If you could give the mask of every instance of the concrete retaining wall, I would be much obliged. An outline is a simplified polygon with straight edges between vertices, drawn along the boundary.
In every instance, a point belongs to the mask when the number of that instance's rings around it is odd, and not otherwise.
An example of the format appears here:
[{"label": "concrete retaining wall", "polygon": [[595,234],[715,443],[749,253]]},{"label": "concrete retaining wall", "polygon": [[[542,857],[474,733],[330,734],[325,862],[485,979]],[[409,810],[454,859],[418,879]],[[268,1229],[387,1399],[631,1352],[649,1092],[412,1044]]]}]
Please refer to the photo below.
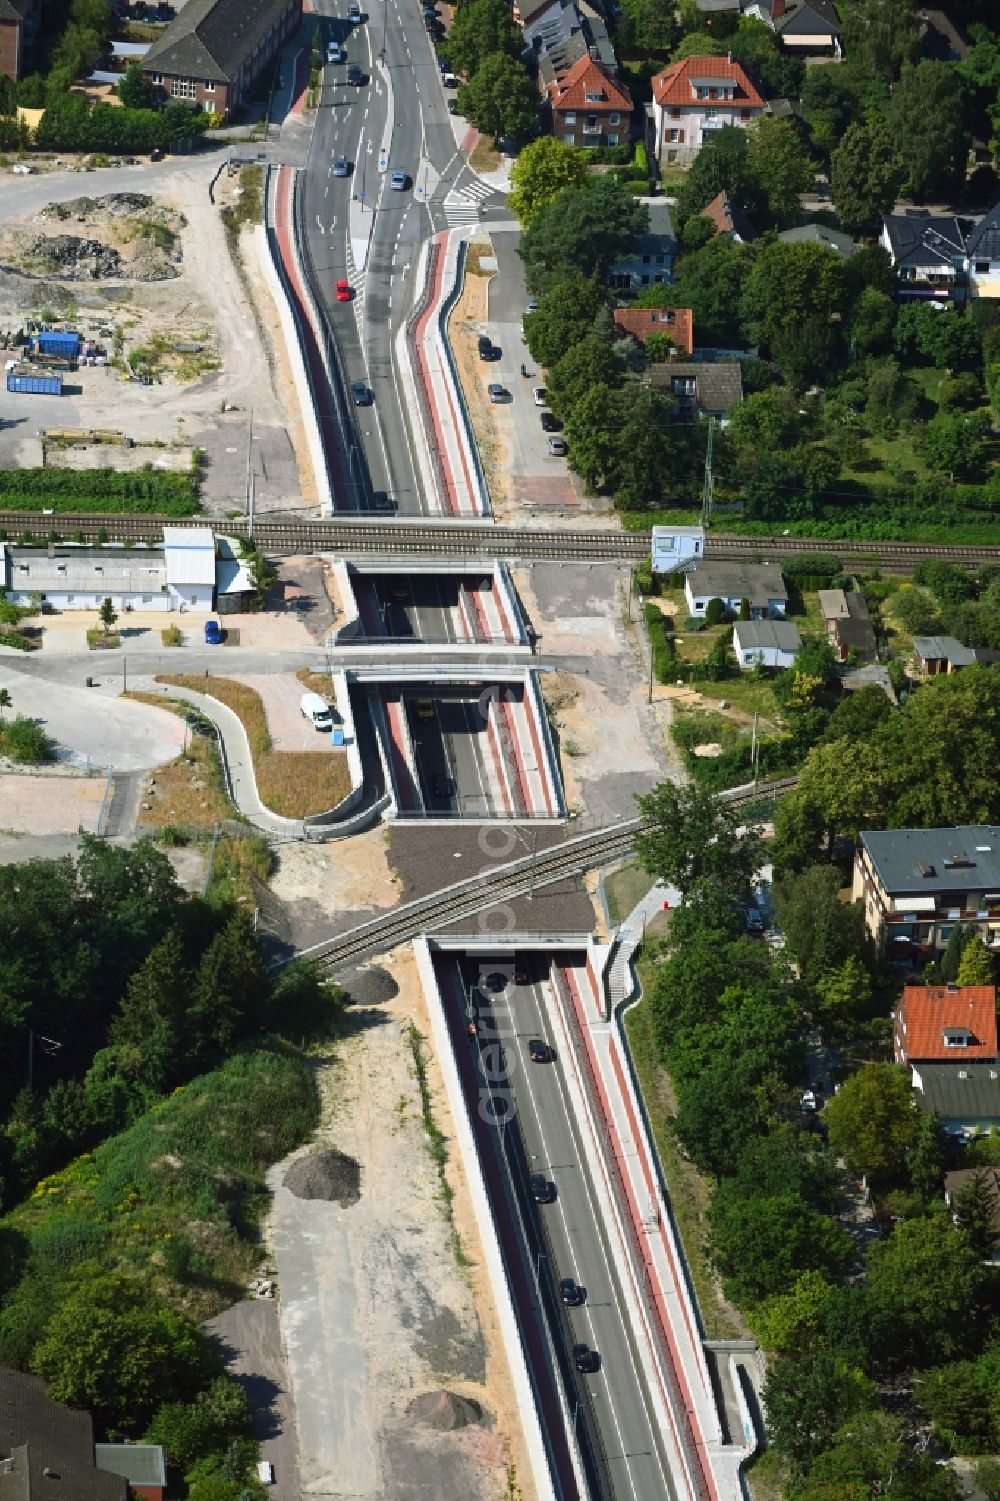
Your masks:
[{"label": "concrete retaining wall", "polygon": [[436,342],[442,358],[442,370],[451,387],[456,409],[461,413],[462,430],[456,435],[465,449],[476,484],[472,499],[477,512],[481,517],[490,517],[492,513],[491,501],[469,412],[447,330],[450,315],[461,295],[464,285],[467,246],[459,231],[453,231],[449,237],[446,249],[442,287],[450,285],[450,289],[443,298],[436,318]]}]

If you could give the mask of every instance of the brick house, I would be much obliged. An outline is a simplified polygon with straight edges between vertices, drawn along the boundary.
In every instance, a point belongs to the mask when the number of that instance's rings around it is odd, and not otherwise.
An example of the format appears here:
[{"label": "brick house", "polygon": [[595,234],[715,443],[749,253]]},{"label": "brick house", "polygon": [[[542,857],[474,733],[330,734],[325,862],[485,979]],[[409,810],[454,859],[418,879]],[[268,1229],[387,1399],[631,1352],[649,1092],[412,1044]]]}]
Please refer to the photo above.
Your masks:
[{"label": "brick house", "polygon": [[653,78],[652,131],[651,149],[661,164],[669,162],[689,163],[714,130],[727,126],[745,127],[766,110],[765,101],[751,82],[742,66],[730,56],[692,56],[672,64]]},{"label": "brick house", "polygon": [[579,147],[614,146],[628,144],[633,106],[629,92],[612,77],[611,71],[588,53],[544,87],[551,112],[551,132],[560,142]]},{"label": "brick house", "polygon": [[164,99],[188,102],[207,112],[216,112],[227,118],[245,101],[288,37],[298,29],[302,16],[302,0],[189,0],[146,54],[143,63],[144,75]]},{"label": "brick house", "polygon": [[669,337],[678,350],[691,356],[694,346],[692,310],[687,308],[655,308],[621,307],[614,309],[613,314],[616,327],[624,334],[630,335],[643,345],[650,334],[664,334]]},{"label": "brick house", "polygon": [[0,73],[16,81],[26,73],[25,58],[38,33],[40,16],[40,0],[0,0]]}]

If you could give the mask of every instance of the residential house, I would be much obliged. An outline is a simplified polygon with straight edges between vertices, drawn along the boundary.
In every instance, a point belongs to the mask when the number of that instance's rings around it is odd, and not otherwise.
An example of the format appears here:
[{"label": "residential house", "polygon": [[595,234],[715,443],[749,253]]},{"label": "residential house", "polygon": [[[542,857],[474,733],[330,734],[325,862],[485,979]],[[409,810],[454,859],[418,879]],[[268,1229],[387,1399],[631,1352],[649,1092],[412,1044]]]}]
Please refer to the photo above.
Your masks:
[{"label": "residential house", "polygon": [[676,400],[679,416],[683,419],[693,416],[714,416],[724,424],[729,411],[742,400],[742,372],[738,361],[721,360],[716,362],[698,362],[684,363],[671,361],[668,365],[651,365],[643,377],[647,383],[667,391]]},{"label": "residential house", "polygon": [[788,593],[779,568],[767,565],[710,562],[701,564],[685,576],[684,591],[690,617],[703,617],[709,601],[714,598],[721,598],[730,614],[738,613],[744,599],[748,602],[752,619],[783,618],[787,609]]},{"label": "residential house", "polygon": [[540,83],[546,84],[580,60],[587,53],[617,77],[618,61],[603,16],[584,0],[561,0],[560,4],[547,7],[535,14],[523,28],[526,58],[533,56],[539,59]]},{"label": "residential house", "polygon": [[917,1104],[923,1111],[935,1113],[943,1130],[949,1135],[967,1139],[1000,1132],[1000,1069],[992,1065],[980,1068],[957,1064],[936,1063],[912,1067],[911,1078]]},{"label": "residential house", "polygon": [[621,291],[634,291],[650,285],[667,284],[673,280],[673,268],[678,249],[669,206],[663,199],[644,197],[637,200],[646,207],[649,221],[647,230],[633,242],[628,253],[611,266],[608,277],[608,285]]},{"label": "residential house", "polygon": [[51,607],[61,610],[97,610],[105,598],[111,598],[116,611],[210,611],[213,606],[216,570],[215,540],[210,527],[166,527],[163,547],[110,545],[102,547],[73,544],[50,544],[46,547],[25,547],[0,543],[3,579],[9,602],[27,607],[39,596]]},{"label": "residential house", "polygon": [[872,660],[876,653],[876,640],[864,594],[839,590],[819,590],[818,594],[820,609],[829,635],[840,662],[846,661],[851,653],[865,660]]},{"label": "residential house", "polygon": [[553,47],[557,48],[565,44],[573,33],[579,29],[579,18],[574,0],[545,0],[536,6],[528,4],[524,7],[525,14],[521,18],[515,6],[514,19],[519,19],[525,44],[525,53],[540,54]]},{"label": "residential house", "polygon": [[970,231],[966,239],[966,269],[968,273],[970,296],[993,298],[1000,297],[1000,202]]},{"label": "residential house", "polygon": [[919,674],[924,677],[954,673],[967,666],[973,665],[976,660],[976,653],[949,636],[913,637],[914,658]]},{"label": "residential house", "polygon": [[743,209],[732,199],[727,191],[723,190],[701,211],[700,217],[707,218],[715,227],[718,233],[725,235],[736,243],[749,243],[757,237],[755,228]]},{"label": "residential house", "polygon": [[694,339],[692,310],[685,308],[658,308],[620,307],[613,310],[615,325],[623,334],[630,335],[643,345],[650,334],[665,334],[678,349],[690,356],[693,352]]},{"label": "residential house", "polygon": [[990,949],[1000,949],[1000,828],[983,825],[933,829],[907,829],[861,832],[854,867],[852,900],[863,902],[866,929],[882,953],[889,947],[902,956],[912,951],[937,952],[945,947],[956,924],[977,932]]},{"label": "residential house", "polygon": [[840,57],[842,52],[840,23],[832,0],[752,0],[744,8],[744,14],[762,22],[778,36],[784,47],[794,54],[803,57]]},{"label": "residential house", "polygon": [[262,74],[271,67],[282,46],[301,24],[303,0],[188,0],[147,52],[143,65],[143,74],[165,100],[190,102],[202,110],[229,118],[248,98]]},{"label": "residential house", "polygon": [[918,12],[920,56],[929,60],[945,62],[958,62],[963,60],[969,52],[969,42],[958,30],[951,18],[943,10],[922,8]]},{"label": "residential house", "polygon": [[933,297],[936,292],[952,293],[964,274],[966,246],[961,226],[955,216],[935,216],[917,213],[885,216],[880,241],[889,254],[904,291],[919,296]]},{"label": "residential house", "polygon": [[[0,1365],[0,1497],[5,1501],[92,1501],[128,1501],[130,1488],[126,1470],[133,1470],[138,1478],[135,1493],[151,1501],[161,1501],[165,1485],[163,1448],[146,1445],[94,1445],[91,1417],[88,1412],[70,1409],[51,1400],[41,1379]],[[129,1450],[127,1459],[120,1456],[121,1450]]]},{"label": "residential house", "polygon": [[733,627],[733,649],[740,669],[747,672],[757,666],[782,669],[792,666],[802,643],[797,627],[790,622],[779,620],[738,621]]},{"label": "residential house", "polygon": [[953,1218],[957,1222],[957,1217],[954,1213],[957,1199],[977,1181],[988,1197],[992,1207],[991,1225],[992,1229],[994,1254],[1000,1249],[1000,1168],[992,1166],[951,1170],[944,1175],[944,1195],[946,1203],[953,1211]]},{"label": "residential house", "polygon": [[0,74],[16,81],[27,72],[26,60],[38,34],[41,14],[41,0],[0,0]]},{"label": "residential house", "polygon": [[629,142],[633,104],[628,91],[614,79],[610,70],[588,53],[544,87],[550,108],[552,134],[559,140],[576,147],[611,147]]},{"label": "residential house", "polygon": [[765,101],[751,82],[743,67],[730,56],[692,56],[674,63],[653,78],[652,128],[649,149],[661,164],[671,162],[690,163],[714,130],[731,125],[744,128],[765,110]]},{"label": "residential house", "polygon": [[996,1063],[998,1054],[996,990],[995,986],[921,985],[908,984],[904,988],[902,998],[893,1015],[893,1045],[895,1062],[902,1064],[958,1061],[977,1064]]},{"label": "residential house", "polygon": [[846,260],[854,256],[859,248],[850,236],[840,231],[830,229],[818,223],[811,223],[780,232],[777,236],[778,240],[788,244],[801,243],[816,244],[833,251]]}]

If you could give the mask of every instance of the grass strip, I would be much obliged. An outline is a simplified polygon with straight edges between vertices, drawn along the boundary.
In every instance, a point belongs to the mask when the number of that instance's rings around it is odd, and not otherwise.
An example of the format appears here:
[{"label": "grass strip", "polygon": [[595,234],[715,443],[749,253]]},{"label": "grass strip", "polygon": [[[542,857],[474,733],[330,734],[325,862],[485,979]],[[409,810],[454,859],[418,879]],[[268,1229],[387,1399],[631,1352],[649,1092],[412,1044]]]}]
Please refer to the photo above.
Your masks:
[{"label": "grass strip", "polygon": [[448,1157],[447,1139],[434,1119],[429,1083],[427,1078],[426,1059],[423,1036],[412,1022],[408,1026],[407,1035],[415,1070],[421,1102],[421,1110],[428,1151],[437,1169],[439,1180],[441,1201],[451,1229],[452,1247],[456,1262],[460,1266],[468,1264],[454,1220],[453,1209],[454,1193],[447,1179],[446,1168]]}]

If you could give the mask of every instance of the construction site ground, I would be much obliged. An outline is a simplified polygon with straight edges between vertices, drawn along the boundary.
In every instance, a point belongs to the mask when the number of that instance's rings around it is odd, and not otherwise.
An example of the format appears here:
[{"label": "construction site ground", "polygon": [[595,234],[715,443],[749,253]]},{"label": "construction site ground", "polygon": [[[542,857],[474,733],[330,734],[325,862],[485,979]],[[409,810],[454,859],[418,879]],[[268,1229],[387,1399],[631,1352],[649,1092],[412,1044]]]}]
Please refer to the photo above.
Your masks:
[{"label": "construction site ground", "polygon": [[[256,504],[260,510],[308,509],[315,504],[315,489],[307,462],[300,477],[295,455],[306,452],[300,413],[276,310],[261,270],[259,236],[247,229],[240,237],[237,261],[225,233],[220,209],[236,200],[239,182],[222,172],[223,152],[206,150],[203,154],[85,174],[63,170],[4,180],[4,224],[0,250],[0,330],[22,328],[30,317],[64,321],[115,354],[114,329],[120,329],[119,351],[131,360],[138,348],[153,357],[160,381],[146,387],[108,366],[86,366],[67,374],[62,397],[0,393],[0,467],[38,467],[43,461],[40,428],[61,427],[117,429],[136,440],[201,449],[205,508],[221,515],[243,505],[247,486],[248,446],[252,449]],[[117,276],[75,279],[48,273],[30,276],[12,268],[10,250],[44,237],[67,234],[122,250],[124,257]],[[51,204],[137,192],[152,198],[152,208],[112,220],[101,207],[66,220],[48,217]],[[140,247],[145,258],[138,267],[144,276],[155,264],[168,274],[148,281],[131,274],[129,258]],[[119,243],[147,220],[160,228]],[[201,352],[175,353],[176,343],[202,344]],[[156,244],[171,235],[169,252]]]}]

